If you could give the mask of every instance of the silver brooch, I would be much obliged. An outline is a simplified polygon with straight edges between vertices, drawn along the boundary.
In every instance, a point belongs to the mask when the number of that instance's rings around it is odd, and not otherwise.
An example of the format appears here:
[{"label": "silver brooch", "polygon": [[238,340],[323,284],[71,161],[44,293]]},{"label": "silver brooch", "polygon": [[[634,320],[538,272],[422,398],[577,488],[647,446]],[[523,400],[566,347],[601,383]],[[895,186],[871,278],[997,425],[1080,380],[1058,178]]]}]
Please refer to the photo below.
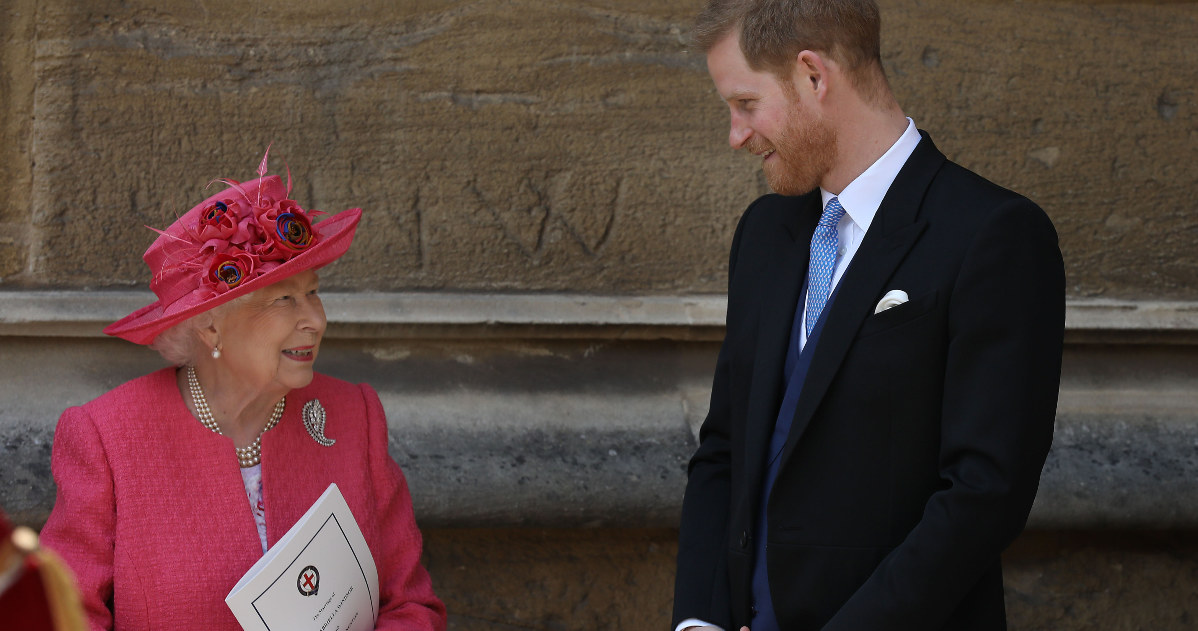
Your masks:
[{"label": "silver brooch", "polygon": [[324,430],[326,422],[326,413],[322,405],[317,398],[306,403],[303,409],[302,414],[303,423],[307,431],[314,441],[323,446],[328,447],[333,445],[336,441],[335,439],[330,439],[325,436]]}]

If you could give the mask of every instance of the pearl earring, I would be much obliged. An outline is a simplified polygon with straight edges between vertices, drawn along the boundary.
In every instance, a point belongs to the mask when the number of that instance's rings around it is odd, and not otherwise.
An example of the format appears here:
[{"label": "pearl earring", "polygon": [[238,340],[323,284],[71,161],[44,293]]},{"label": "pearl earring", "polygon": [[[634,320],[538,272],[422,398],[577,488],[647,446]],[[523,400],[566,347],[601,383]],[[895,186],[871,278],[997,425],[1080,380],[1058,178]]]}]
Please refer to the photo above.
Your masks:
[{"label": "pearl earring", "polygon": [[221,352],[219,348],[220,347],[214,347],[212,351],[211,355],[213,359],[219,359],[221,356]]}]

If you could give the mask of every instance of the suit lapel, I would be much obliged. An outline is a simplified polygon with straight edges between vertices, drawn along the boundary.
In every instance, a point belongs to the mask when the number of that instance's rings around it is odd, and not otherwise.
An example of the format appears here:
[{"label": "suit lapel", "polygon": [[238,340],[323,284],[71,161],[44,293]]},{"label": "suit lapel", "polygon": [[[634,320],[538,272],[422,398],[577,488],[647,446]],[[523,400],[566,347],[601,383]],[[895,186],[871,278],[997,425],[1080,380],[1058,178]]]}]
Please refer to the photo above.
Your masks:
[{"label": "suit lapel", "polygon": [[781,457],[783,468],[804,433],[848,351],[857,332],[864,320],[873,313],[873,308],[885,285],[926,227],[926,222],[919,218],[919,210],[928,186],[946,159],[925,134],[887,192],[872,223],[850,265],[840,282],[837,296],[825,316],[824,328],[817,345],[813,350],[812,362],[799,398],[794,420]]},{"label": "suit lapel", "polygon": [[769,278],[755,279],[760,285],[756,293],[759,302],[753,372],[745,432],[745,462],[751,488],[757,488],[763,475],[767,448],[774,426],[784,387],[782,376],[792,324],[808,263],[809,243],[820,213],[820,196],[816,193],[798,198],[784,198],[786,206],[771,208],[777,214],[781,228],[773,231],[769,245],[762,253],[768,260]]}]

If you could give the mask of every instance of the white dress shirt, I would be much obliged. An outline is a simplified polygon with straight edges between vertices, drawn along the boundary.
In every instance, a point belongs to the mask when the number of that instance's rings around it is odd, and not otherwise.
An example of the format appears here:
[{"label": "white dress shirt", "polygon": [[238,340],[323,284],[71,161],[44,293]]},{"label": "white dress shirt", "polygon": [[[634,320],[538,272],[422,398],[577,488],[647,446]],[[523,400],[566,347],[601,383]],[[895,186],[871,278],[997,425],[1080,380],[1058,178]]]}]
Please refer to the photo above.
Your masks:
[{"label": "white dress shirt", "polygon": [[[846,212],[838,224],[838,252],[830,292],[834,291],[868,230],[886,193],[919,142],[920,135],[912,120],[908,118],[908,126],[898,140],[876,161],[860,175],[847,185],[839,195],[835,195],[821,188],[822,206],[826,207],[831,198],[836,197]],[[800,350],[806,345],[806,326],[800,327]],[[808,315],[805,299],[802,306],[804,323]]]},{"label": "white dress shirt", "polygon": [[[868,230],[884,197],[903,166],[914,151],[921,137],[912,119],[907,118],[908,124],[906,129],[897,141],[876,161],[860,175],[847,185],[838,196],[820,188],[823,207],[835,196],[846,211],[838,224],[838,253],[830,291],[834,291]],[[694,618],[681,621],[674,631],[682,631],[690,627],[704,627],[721,628]],[[800,326],[800,350],[806,345],[806,326]],[[802,305],[804,322],[807,316],[806,300]]]}]

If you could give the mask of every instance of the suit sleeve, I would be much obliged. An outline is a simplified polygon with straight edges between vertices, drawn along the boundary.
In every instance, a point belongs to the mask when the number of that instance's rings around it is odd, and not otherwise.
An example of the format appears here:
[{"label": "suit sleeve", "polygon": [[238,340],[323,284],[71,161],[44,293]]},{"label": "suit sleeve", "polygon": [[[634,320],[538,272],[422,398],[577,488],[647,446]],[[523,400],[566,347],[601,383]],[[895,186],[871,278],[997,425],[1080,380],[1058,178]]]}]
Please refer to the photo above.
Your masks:
[{"label": "suit sleeve", "polygon": [[939,461],[942,489],[929,498],[919,522],[824,628],[828,631],[920,629],[941,629],[984,572],[996,566],[1001,553],[1023,529],[1038,487],[1040,473],[1051,443],[1060,376],[1064,318],[1064,271],[1056,234],[1046,215],[1030,201],[1020,199],[1006,202],[991,215],[966,252],[948,306],[948,342],[942,402]]},{"label": "suit sleeve", "polygon": [[114,536],[116,521],[113,480],[103,442],[91,418],[82,408],[74,407],[63,412],[56,428],[52,453],[52,472],[57,488],[56,502],[49,518],[41,533],[41,543],[61,556],[74,573],[89,627],[93,630],[110,630],[114,625],[110,607],[113,591]]},{"label": "suit sleeve", "polygon": [[[726,339],[718,356],[713,382],[709,410],[700,430],[698,449],[689,462],[688,479],[681,515],[672,625],[676,627],[682,620],[697,619],[727,629],[731,626],[730,591],[727,561],[727,552],[731,495],[731,455],[729,385],[729,347]],[[729,304],[732,300],[736,263],[742,234],[752,209],[752,205],[741,218],[734,236],[729,261]]]},{"label": "suit sleeve", "polygon": [[379,573],[380,595],[380,612],[375,628],[379,630],[408,631],[445,631],[447,622],[445,605],[434,595],[429,574],[421,564],[422,537],[415,521],[410,494],[403,473],[389,454],[387,425],[382,405],[373,389],[363,384],[361,388],[366,401],[369,438],[368,457],[376,504],[371,527],[372,537],[371,547],[375,554]]}]

